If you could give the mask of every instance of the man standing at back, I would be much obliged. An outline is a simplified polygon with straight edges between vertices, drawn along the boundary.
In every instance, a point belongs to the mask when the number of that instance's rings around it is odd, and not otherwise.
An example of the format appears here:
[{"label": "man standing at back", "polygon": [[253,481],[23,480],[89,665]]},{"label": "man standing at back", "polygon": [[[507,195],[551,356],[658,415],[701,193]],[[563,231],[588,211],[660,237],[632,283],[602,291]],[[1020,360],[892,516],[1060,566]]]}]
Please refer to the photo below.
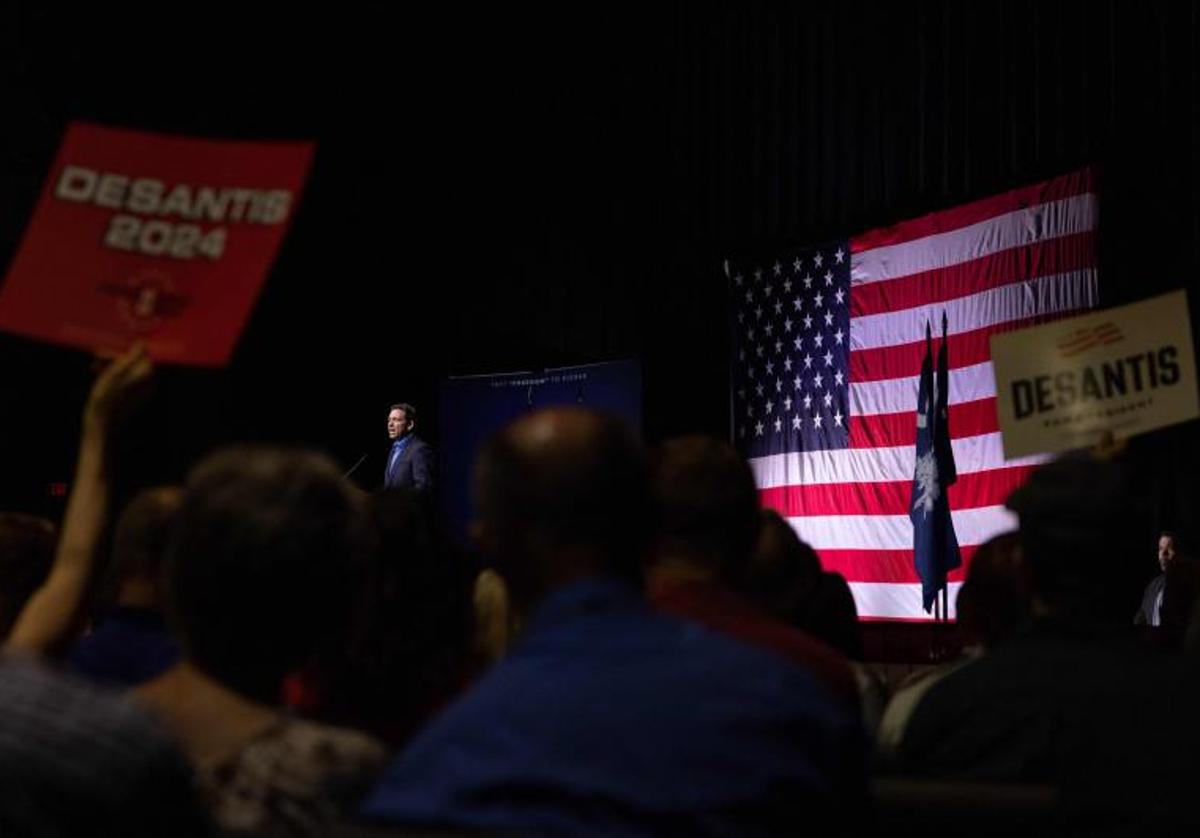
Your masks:
[{"label": "man standing at back", "polygon": [[645,458],[631,432],[615,419],[577,408],[529,413],[485,446],[476,473],[477,522],[473,531],[484,554],[506,581],[525,630],[509,655],[428,728],[394,761],[364,806],[365,816],[390,823],[518,832],[755,834],[785,828],[862,792],[863,736],[852,716],[834,705],[811,675],[776,655],[650,610],[640,591],[640,570],[651,532],[651,498]]},{"label": "man standing at back", "polygon": [[390,407],[387,423],[388,435],[392,443],[387,459],[385,470],[383,489],[408,488],[424,494],[432,493],[434,466],[432,449],[426,442],[415,435],[416,419],[416,409],[409,403],[398,403]]},{"label": "man standing at back", "polygon": [[1161,616],[1162,607],[1168,574],[1179,558],[1177,540],[1174,533],[1164,530],[1159,534],[1157,555],[1161,573],[1149,582],[1144,592],[1141,606],[1135,617],[1134,624],[1158,627],[1162,624]]}]

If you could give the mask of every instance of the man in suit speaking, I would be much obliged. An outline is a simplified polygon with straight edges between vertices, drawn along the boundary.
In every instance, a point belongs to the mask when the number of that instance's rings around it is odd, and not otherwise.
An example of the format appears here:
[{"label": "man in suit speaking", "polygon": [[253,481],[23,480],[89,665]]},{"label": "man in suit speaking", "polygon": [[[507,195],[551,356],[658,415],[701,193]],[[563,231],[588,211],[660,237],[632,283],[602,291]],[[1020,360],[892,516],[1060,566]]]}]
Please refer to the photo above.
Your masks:
[{"label": "man in suit speaking", "polygon": [[387,489],[400,487],[412,489],[422,493],[431,493],[433,489],[434,457],[431,447],[414,433],[416,422],[416,409],[406,402],[390,406],[387,423],[388,435],[393,442],[386,463],[383,488]]}]

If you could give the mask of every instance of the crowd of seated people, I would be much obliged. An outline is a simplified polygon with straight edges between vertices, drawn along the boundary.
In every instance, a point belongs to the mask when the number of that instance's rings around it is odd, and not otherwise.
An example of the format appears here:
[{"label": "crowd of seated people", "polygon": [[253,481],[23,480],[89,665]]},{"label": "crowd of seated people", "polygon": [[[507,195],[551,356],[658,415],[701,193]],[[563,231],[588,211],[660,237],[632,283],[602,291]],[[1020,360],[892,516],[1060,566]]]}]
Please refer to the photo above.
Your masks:
[{"label": "crowd of seated people", "polygon": [[[881,777],[988,788],[1047,788],[1077,829],[1136,832],[1195,825],[1187,760],[1200,745],[1191,703],[1200,694],[1196,564],[1173,554],[1144,596],[1142,500],[1118,456],[1067,455],[1037,470],[1009,501],[1021,528],[988,541],[973,556],[957,605],[968,653],[895,689],[885,712],[881,683],[864,660],[851,591],[777,513],[762,509],[749,466],[730,445],[707,437],[682,437],[648,450],[620,420],[578,407],[543,410],[518,418],[483,446],[475,471],[472,555],[442,536],[424,499],[404,491],[363,494],[323,454],[265,446],[222,449],[196,465],[180,486],[150,487],[113,511],[114,441],[154,372],[139,347],[101,371],[84,408],[79,460],[61,528],[28,516],[0,514],[0,773],[0,833],[17,835],[790,834],[896,834],[929,814],[878,805]],[[1139,596],[1163,628],[1153,643],[1133,624]]]}]

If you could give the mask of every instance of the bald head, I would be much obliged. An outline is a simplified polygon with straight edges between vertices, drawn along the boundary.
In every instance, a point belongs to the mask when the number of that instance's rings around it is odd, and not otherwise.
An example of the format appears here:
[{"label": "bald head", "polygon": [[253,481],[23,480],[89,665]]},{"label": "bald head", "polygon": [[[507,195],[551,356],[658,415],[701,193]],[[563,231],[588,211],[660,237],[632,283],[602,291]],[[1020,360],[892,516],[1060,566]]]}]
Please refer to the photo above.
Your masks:
[{"label": "bald head", "polygon": [[550,588],[582,576],[603,573],[636,578],[649,526],[649,491],[643,449],[628,427],[616,417],[584,409],[556,408],[525,415],[497,434],[482,450],[476,471],[475,490],[481,545],[504,572],[515,593],[536,596]]}]

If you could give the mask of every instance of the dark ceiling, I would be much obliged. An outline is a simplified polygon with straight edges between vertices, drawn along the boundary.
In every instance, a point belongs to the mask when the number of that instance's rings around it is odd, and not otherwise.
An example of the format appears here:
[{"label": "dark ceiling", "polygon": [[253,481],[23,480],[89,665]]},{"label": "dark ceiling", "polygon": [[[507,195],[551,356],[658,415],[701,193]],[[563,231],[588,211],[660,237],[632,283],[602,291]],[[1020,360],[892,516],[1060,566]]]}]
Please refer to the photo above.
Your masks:
[{"label": "dark ceiling", "polygon": [[[0,262],[11,258],[67,120],[79,118],[130,127],[213,136],[317,139],[320,148],[300,211],[229,370],[163,370],[155,396],[129,431],[126,483],[177,479],[200,452],[229,439],[274,439],[315,444],[347,462],[382,443],[386,405],[401,398],[434,408],[438,383],[445,375],[533,368],[632,356],[644,364],[647,436],[694,430],[725,433],[727,344],[720,260],[851,233],[1091,163],[1103,173],[1102,294],[1108,304],[1195,282],[1200,224],[1197,208],[1197,12],[1191,3],[866,1],[777,5],[683,2],[623,8],[616,4],[560,4],[555,10],[351,3],[275,12],[190,5],[175,11],[51,9],[40,3],[6,4],[0,12],[0,89],[6,116],[0,138]],[[89,376],[88,360],[76,353],[0,337],[0,453],[4,505],[40,508],[49,482],[69,479],[78,411]],[[437,436],[431,409],[425,431]]]}]

